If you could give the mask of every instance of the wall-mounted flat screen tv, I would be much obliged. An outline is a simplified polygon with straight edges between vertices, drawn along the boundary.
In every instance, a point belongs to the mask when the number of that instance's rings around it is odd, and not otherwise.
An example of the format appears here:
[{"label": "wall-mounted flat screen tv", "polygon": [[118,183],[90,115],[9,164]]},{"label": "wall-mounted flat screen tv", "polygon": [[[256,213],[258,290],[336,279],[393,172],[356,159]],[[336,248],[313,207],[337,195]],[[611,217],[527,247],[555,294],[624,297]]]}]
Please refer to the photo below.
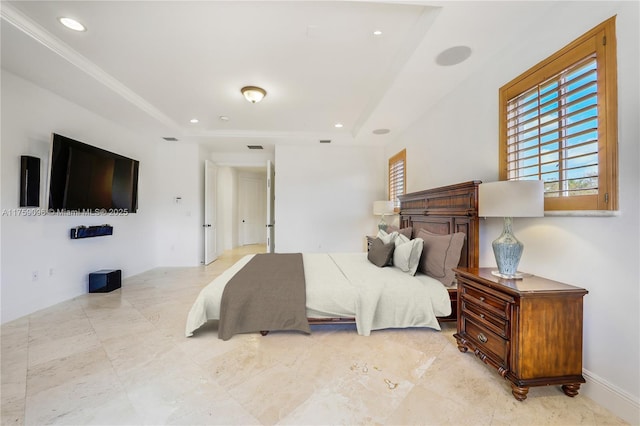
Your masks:
[{"label": "wall-mounted flat screen tv", "polygon": [[139,161],[129,158],[53,133],[50,163],[49,198],[48,209],[61,210],[86,211],[94,212],[101,210],[133,213],[137,211],[138,189],[138,177]]}]

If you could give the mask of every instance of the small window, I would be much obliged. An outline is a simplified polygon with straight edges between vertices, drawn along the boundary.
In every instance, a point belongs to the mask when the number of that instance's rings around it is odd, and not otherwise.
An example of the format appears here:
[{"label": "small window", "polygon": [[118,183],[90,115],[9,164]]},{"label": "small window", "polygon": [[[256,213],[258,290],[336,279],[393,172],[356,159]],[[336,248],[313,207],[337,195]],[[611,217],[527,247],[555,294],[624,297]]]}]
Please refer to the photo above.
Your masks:
[{"label": "small window", "polygon": [[394,209],[397,213],[400,208],[400,203],[399,196],[405,194],[406,188],[406,149],[403,149],[402,151],[396,154],[389,159],[388,175],[389,195],[389,200],[394,201]]},{"label": "small window", "polygon": [[615,17],[606,21],[500,89],[500,180],[543,180],[545,189],[545,210],[617,210],[617,75],[615,28]]}]

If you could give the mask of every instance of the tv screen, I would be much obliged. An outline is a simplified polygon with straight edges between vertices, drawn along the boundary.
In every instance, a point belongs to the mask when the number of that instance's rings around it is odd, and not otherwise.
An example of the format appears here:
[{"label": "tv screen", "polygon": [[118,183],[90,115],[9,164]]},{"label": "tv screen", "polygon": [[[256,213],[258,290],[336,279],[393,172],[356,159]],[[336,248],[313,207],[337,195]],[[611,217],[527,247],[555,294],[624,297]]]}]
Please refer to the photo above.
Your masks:
[{"label": "tv screen", "polygon": [[53,133],[50,165],[49,199],[48,208],[55,210],[68,210],[94,212],[101,210],[108,212],[127,213],[133,213],[137,211],[137,189],[139,162],[135,160],[74,140],[70,138]]}]

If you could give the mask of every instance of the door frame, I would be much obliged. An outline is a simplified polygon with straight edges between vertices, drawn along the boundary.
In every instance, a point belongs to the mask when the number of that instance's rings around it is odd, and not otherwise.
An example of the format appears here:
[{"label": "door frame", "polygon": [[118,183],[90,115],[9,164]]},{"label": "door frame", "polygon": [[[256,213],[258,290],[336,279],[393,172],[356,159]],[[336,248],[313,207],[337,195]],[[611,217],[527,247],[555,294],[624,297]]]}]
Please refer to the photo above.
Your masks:
[{"label": "door frame", "polygon": [[210,160],[204,160],[204,183],[203,187],[204,195],[203,229],[204,237],[203,241],[204,245],[204,255],[203,264],[208,265],[217,259],[217,206],[217,166]]}]

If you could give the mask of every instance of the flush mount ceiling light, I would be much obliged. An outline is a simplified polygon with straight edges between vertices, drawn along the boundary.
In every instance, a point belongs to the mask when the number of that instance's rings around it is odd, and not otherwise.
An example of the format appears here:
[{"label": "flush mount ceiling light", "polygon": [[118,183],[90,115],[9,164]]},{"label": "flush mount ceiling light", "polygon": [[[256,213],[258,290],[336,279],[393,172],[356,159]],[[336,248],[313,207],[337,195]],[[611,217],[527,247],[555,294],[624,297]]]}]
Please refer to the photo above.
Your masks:
[{"label": "flush mount ceiling light", "polygon": [[85,31],[86,31],[86,27],[75,19],[67,17],[62,17],[58,18],[59,22],[69,29],[80,32]]},{"label": "flush mount ceiling light", "polygon": [[264,89],[256,86],[246,86],[241,89],[241,92],[247,100],[252,103],[256,103],[261,101],[265,97],[267,93]]},{"label": "flush mount ceiling light", "polygon": [[342,128],[343,126],[343,124],[341,123],[338,123],[334,124],[334,127],[337,128]]}]

